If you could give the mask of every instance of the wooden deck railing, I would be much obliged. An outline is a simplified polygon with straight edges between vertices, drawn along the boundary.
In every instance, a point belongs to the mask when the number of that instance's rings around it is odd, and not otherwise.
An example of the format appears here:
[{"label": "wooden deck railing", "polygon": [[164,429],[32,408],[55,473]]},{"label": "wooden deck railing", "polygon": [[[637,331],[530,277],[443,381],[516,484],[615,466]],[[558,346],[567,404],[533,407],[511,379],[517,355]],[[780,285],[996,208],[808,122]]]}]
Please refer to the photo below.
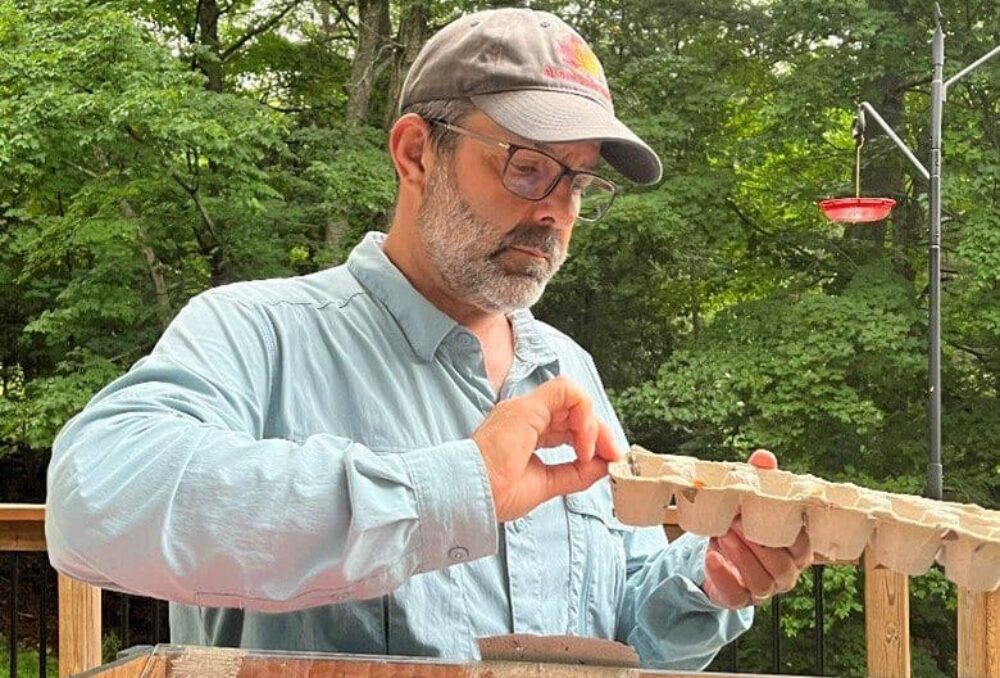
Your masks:
[{"label": "wooden deck railing", "polygon": [[[865,577],[865,605],[867,660],[867,674],[874,678],[910,678],[910,649],[908,577],[873,565],[873,559],[865,557],[863,561]],[[58,575],[59,676],[68,676],[98,666],[101,661],[101,589]],[[957,618],[958,678],[1000,678],[1000,591],[977,593],[959,588]],[[0,504],[0,551],[45,551],[44,525],[44,505]],[[668,515],[665,528],[669,534],[676,535],[679,531],[674,517]]]}]

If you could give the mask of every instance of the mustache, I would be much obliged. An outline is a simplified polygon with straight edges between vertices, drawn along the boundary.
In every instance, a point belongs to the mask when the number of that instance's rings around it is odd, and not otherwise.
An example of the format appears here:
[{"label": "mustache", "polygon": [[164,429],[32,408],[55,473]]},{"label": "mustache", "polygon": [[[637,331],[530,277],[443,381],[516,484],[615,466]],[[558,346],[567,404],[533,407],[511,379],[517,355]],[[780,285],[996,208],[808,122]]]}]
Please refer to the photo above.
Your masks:
[{"label": "mustache", "polygon": [[532,224],[518,226],[507,235],[496,250],[490,256],[494,256],[511,247],[522,247],[536,249],[544,253],[551,259],[557,255],[561,255],[563,247],[561,240],[557,234],[556,229]]}]

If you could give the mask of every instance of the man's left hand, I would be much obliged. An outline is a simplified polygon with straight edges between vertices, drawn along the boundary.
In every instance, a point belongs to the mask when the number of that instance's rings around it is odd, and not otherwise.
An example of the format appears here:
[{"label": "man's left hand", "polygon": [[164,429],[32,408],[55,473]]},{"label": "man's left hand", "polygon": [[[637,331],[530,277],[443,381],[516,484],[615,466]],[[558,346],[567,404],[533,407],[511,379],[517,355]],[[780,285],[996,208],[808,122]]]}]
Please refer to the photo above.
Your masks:
[{"label": "man's left hand", "polygon": [[[794,588],[800,574],[812,564],[812,551],[807,533],[803,527],[794,544],[786,548],[774,548],[762,546],[747,539],[742,532],[741,519],[737,516],[726,535],[711,539],[705,562],[705,580],[701,587],[712,602],[721,607],[732,609],[761,604],[777,593],[784,593]],[[749,457],[749,463],[761,469],[776,469],[778,464],[774,455],[765,450],[758,450]]]}]

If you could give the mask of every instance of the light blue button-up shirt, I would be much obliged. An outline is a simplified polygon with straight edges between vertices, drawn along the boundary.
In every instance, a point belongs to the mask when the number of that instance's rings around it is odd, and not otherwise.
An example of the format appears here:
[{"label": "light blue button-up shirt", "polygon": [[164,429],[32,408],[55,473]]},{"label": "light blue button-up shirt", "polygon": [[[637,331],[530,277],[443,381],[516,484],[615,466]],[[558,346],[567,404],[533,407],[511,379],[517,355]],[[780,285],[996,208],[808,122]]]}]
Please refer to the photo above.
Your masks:
[{"label": "light blue button-up shirt", "polygon": [[[714,607],[701,590],[706,542],[688,535],[669,545],[661,528],[631,529],[614,519],[607,478],[582,492],[550,500],[519,520],[498,526],[481,454],[471,436],[499,399],[526,394],[556,375],[567,375],[592,396],[598,415],[611,426],[623,450],[627,443],[589,355],[569,338],[522,310],[511,315],[516,357],[499,396],[492,390],[478,339],[423,298],[382,252],[382,233],[369,233],[343,265],[303,277],[232,284],[198,295],[179,313],[151,354],[100,392],[55,440],[49,474],[46,534],[51,563],[65,574],[100,586],[174,601],[170,614],[172,642],[272,649],[438,656],[458,660],[477,659],[476,636],[506,633],[573,634],[617,640],[634,646],[646,666],[699,669],[752,622],[752,610],[726,611]],[[571,460],[575,453],[567,446],[539,451],[546,463]]]}]

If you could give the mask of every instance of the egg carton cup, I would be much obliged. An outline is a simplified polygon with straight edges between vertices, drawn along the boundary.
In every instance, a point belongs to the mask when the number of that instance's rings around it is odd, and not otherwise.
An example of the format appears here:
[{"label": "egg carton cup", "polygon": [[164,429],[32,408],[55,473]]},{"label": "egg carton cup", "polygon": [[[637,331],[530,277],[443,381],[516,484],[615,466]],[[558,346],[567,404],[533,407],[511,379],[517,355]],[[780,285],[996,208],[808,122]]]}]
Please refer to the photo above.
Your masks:
[{"label": "egg carton cup", "polygon": [[744,463],[712,462],[684,456],[654,454],[634,445],[624,459],[609,466],[616,515],[622,523],[639,526],[662,525],[669,507],[676,506],[678,523],[683,530],[711,538],[725,535],[737,514],[741,517],[743,533],[750,540],[769,547],[791,547],[804,527],[814,551],[831,560],[857,560],[869,544],[877,564],[908,575],[922,575],[936,561],[944,567],[946,577],[969,590],[988,591],[1000,588],[1000,513],[973,505],[931,500],[921,497],[877,491],[847,483],[833,483],[817,477],[778,470],[763,470]]}]

